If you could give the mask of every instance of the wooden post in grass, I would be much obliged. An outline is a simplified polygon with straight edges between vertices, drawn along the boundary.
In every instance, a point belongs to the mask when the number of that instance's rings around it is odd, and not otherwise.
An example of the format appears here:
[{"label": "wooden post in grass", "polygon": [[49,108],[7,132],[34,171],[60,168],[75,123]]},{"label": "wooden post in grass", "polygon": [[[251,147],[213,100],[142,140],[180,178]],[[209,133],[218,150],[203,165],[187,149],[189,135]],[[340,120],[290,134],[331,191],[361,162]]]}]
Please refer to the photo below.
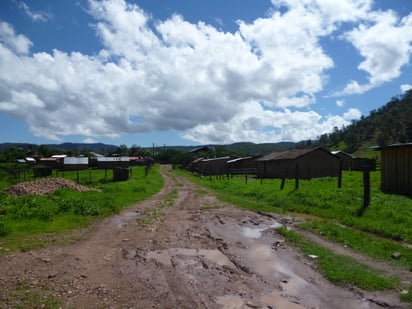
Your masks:
[{"label": "wooden post in grass", "polygon": [[339,166],[338,179],[338,188],[341,188],[342,184],[342,171],[343,165],[343,161],[341,158]]},{"label": "wooden post in grass", "polygon": [[357,211],[357,216],[359,217],[363,215],[363,213],[370,204],[370,171],[368,167],[366,165],[363,170],[363,186],[364,190],[363,191],[363,204],[361,208]]},{"label": "wooden post in grass", "polygon": [[285,185],[285,177],[283,177],[281,181],[281,184],[280,189],[283,190]]},{"label": "wooden post in grass", "polygon": [[295,189],[298,189],[299,187],[299,166],[297,162],[296,166],[295,181]]},{"label": "wooden post in grass", "polygon": [[365,208],[369,206],[370,204],[370,173],[369,169],[365,168],[363,171],[363,183],[364,187],[363,202],[363,207]]}]

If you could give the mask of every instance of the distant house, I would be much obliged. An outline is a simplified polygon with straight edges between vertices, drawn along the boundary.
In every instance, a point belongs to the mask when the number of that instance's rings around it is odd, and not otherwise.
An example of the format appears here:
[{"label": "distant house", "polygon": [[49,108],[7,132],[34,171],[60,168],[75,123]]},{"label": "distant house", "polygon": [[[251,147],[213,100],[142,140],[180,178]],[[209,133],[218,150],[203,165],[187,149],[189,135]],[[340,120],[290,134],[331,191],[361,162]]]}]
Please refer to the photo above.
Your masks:
[{"label": "distant house", "polygon": [[344,151],[340,150],[336,151],[332,151],[331,153],[336,156],[340,158],[340,162],[342,170],[351,170],[351,162],[354,157]]},{"label": "distant house", "polygon": [[197,173],[200,173],[200,168],[202,160],[204,160],[204,158],[202,157],[196,159],[191,162],[190,163],[187,168],[189,171]]},{"label": "distant house", "polygon": [[97,162],[97,168],[102,169],[111,169],[116,167],[118,168],[119,167],[128,168],[130,164],[130,158],[125,156],[122,156],[118,157],[96,157],[95,159]]},{"label": "distant house", "polygon": [[340,158],[334,155],[324,148],[319,147],[312,149],[295,149],[283,152],[275,152],[262,157],[256,160],[257,164],[257,176],[260,178],[265,178],[292,179],[296,178],[303,179],[307,179],[325,177],[339,177],[339,170]]},{"label": "distant house", "polygon": [[88,169],[89,159],[88,157],[64,157],[63,160],[62,169],[65,170],[77,170]]},{"label": "distant house", "polygon": [[206,152],[213,150],[213,148],[206,146],[201,146],[194,148],[189,151],[192,155],[197,155],[201,153]]},{"label": "distant house", "polygon": [[412,196],[412,142],[407,144],[396,144],[383,147],[377,147],[374,149],[380,150],[381,164],[381,188],[383,192]]},{"label": "distant house", "polygon": [[199,172],[203,175],[222,175],[227,173],[227,161],[230,160],[230,157],[220,157],[218,158],[204,159],[200,161]]},{"label": "distant house", "polygon": [[256,157],[239,157],[241,158],[236,158],[228,160],[227,163],[227,169],[228,167],[227,173],[230,174],[256,174],[256,170],[257,166]]},{"label": "distant house", "polygon": [[340,165],[342,170],[361,171],[367,170],[371,171],[375,171],[376,169],[376,159],[364,158],[357,158],[343,151],[332,151],[331,153],[340,158]]}]

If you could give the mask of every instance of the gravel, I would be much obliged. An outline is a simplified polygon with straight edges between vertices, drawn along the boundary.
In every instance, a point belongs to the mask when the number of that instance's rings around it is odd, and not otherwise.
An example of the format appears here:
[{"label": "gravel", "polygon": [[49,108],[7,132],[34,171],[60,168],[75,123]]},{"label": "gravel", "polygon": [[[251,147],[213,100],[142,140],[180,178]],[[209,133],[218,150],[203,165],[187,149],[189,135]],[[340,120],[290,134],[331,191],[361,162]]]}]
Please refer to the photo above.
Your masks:
[{"label": "gravel", "polygon": [[34,181],[22,182],[5,189],[6,193],[13,196],[34,195],[48,195],[59,189],[63,188],[67,188],[76,190],[81,191],[89,191],[90,189],[84,186],[80,185],[73,181],[62,178],[42,178]]}]

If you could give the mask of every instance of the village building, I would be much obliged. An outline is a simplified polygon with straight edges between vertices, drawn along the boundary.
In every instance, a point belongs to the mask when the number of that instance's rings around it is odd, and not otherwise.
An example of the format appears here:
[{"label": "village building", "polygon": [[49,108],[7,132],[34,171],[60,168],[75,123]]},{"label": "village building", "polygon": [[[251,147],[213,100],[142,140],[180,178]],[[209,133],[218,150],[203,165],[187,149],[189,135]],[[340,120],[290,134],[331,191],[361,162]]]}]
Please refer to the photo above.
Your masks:
[{"label": "village building", "polygon": [[220,157],[218,158],[202,159],[200,162],[199,170],[200,174],[205,175],[222,175],[227,174],[227,161],[230,160],[230,157]]},{"label": "village building", "polygon": [[405,144],[396,144],[383,147],[375,147],[375,149],[380,150],[381,166],[381,189],[383,192],[403,195],[412,196],[412,143]]},{"label": "village building", "polygon": [[340,172],[340,158],[323,148],[319,147],[318,148],[308,149],[297,149],[281,152],[275,152],[262,157],[256,160],[257,164],[257,176],[260,178],[295,179],[306,179],[326,177],[338,177]]}]

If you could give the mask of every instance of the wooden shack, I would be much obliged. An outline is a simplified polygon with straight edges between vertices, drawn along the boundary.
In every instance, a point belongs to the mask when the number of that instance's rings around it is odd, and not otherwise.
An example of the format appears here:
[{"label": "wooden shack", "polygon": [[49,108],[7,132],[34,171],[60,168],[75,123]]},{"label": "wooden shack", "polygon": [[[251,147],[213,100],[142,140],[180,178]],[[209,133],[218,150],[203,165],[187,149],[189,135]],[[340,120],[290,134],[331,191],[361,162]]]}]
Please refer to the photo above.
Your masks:
[{"label": "wooden shack", "polygon": [[364,158],[357,158],[343,151],[332,151],[331,153],[340,158],[340,166],[342,170],[355,171],[362,171],[366,170],[371,171],[376,171],[376,159]]},{"label": "wooden shack", "polygon": [[326,177],[339,177],[339,170],[340,158],[334,155],[330,152],[322,147],[317,148],[309,149],[295,149],[283,152],[275,152],[257,159],[257,176],[260,178],[295,179],[306,179]]},{"label": "wooden shack", "polygon": [[407,144],[397,144],[375,148],[376,149],[380,150],[381,164],[381,188],[383,192],[412,196],[412,142]]},{"label": "wooden shack", "polygon": [[235,174],[251,174],[256,175],[256,168],[257,166],[256,157],[239,157],[241,158],[236,158],[228,160],[227,162],[228,168],[227,173],[232,175]]},{"label": "wooden shack", "polygon": [[216,158],[204,159],[200,161],[199,172],[203,175],[223,175],[227,173],[227,161],[230,160],[230,157],[218,157],[220,158]]}]

